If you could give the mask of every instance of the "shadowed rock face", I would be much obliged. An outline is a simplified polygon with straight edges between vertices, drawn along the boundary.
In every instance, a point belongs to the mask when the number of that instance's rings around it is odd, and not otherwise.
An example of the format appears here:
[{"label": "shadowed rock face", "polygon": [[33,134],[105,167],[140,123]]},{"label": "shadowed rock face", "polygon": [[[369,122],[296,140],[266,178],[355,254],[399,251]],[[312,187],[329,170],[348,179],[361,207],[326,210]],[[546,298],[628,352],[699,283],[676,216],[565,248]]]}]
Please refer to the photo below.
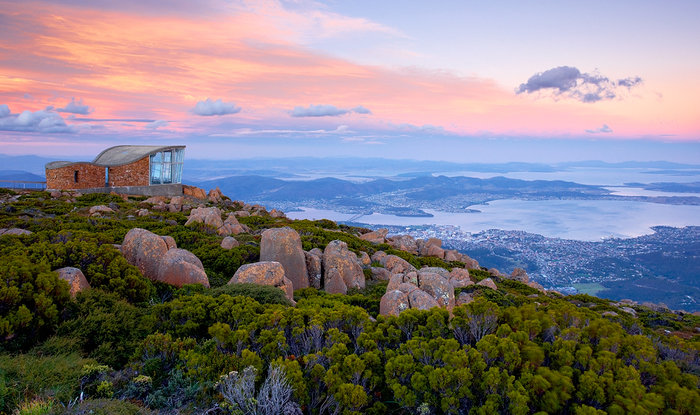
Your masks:
[{"label": "shadowed rock face", "polygon": [[130,264],[136,266],[140,270],[143,275],[152,280],[158,279],[160,262],[168,250],[166,242],[159,236],[147,230],[139,228],[133,228],[126,234],[121,247],[121,252]]},{"label": "shadowed rock face", "polygon": [[267,285],[277,287],[283,289],[287,298],[294,304],[293,293],[294,288],[291,281],[285,277],[285,271],[281,263],[274,261],[263,261],[249,264],[241,266],[227,284],[246,283],[250,283],[260,285]]},{"label": "shadowed rock face", "polygon": [[276,261],[283,265],[286,277],[292,282],[295,290],[309,287],[309,280],[306,263],[306,257],[303,250],[299,234],[294,230],[287,227],[269,229],[263,232],[260,245],[260,261]]},{"label": "shadowed rock face", "polygon": [[450,311],[454,306],[455,302],[454,293],[454,289],[447,279],[436,273],[425,273],[420,275],[420,288],[434,298],[439,306],[446,308]]},{"label": "shadowed rock face", "polygon": [[80,269],[72,267],[65,267],[55,270],[58,274],[60,279],[64,280],[69,283],[70,289],[70,294],[73,298],[78,292],[91,288],[90,287],[89,283]]},{"label": "shadowed rock face", "polygon": [[180,287],[186,284],[193,284],[197,283],[209,287],[209,282],[204,269],[203,265],[197,256],[188,251],[183,249],[174,248],[167,251],[160,263],[158,278],[159,281]]},{"label": "shadowed rock face", "polygon": [[415,289],[408,294],[409,302],[411,308],[414,309],[424,310],[428,310],[439,305],[435,298],[428,293],[419,289]]},{"label": "shadowed rock face", "polygon": [[322,256],[323,254],[321,250],[317,248],[315,248],[308,252],[305,252],[305,256],[308,275],[309,285],[317,289],[321,289],[322,273]]},{"label": "shadowed rock face", "polygon": [[325,248],[323,257],[324,281],[328,281],[329,273],[332,269],[336,269],[344,281],[347,288],[365,288],[365,280],[363,271],[356,256],[353,252],[349,251],[346,243],[338,240],[333,240]]},{"label": "shadowed rock face", "polygon": [[330,294],[347,294],[347,286],[344,281],[339,271],[335,268],[332,268],[326,272],[324,284],[324,290]]}]

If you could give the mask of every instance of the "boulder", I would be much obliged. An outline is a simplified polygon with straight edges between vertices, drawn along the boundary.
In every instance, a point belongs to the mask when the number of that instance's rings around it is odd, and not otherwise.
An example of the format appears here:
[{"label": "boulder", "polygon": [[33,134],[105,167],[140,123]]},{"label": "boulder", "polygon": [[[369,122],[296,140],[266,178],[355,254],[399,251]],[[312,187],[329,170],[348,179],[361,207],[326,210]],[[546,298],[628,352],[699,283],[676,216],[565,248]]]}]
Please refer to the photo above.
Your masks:
[{"label": "boulder", "polygon": [[291,281],[285,277],[285,272],[283,266],[279,262],[273,261],[263,261],[259,262],[241,265],[227,284],[246,283],[273,286],[282,289],[285,293],[286,297],[294,304],[293,293],[293,285]]},{"label": "boulder", "polygon": [[195,223],[203,223],[214,228],[218,230],[219,228],[223,226],[223,222],[221,218],[221,211],[216,207],[197,207],[199,208],[192,209],[189,216],[185,226]]},{"label": "boulder", "polygon": [[376,251],[371,257],[372,262],[376,262],[381,263],[383,258],[387,256],[387,254],[383,251]]},{"label": "boulder", "polygon": [[389,315],[398,316],[403,311],[411,307],[410,305],[408,297],[406,293],[396,290],[388,291],[382,296],[380,302],[380,315],[389,316]]},{"label": "boulder", "polygon": [[393,274],[389,279],[388,286],[387,284],[386,292],[387,292],[398,289],[399,285],[403,283],[404,283],[404,274]]},{"label": "boulder", "polygon": [[203,266],[199,258],[187,250],[177,248],[173,248],[168,250],[160,262],[157,280],[178,287],[188,284],[200,284],[209,287],[209,282]]},{"label": "boulder", "polygon": [[404,282],[404,283],[399,284],[399,285],[396,289],[403,292],[409,295],[412,291],[420,289],[418,287],[412,284]]},{"label": "boulder", "polygon": [[494,277],[499,278],[504,276],[499,270],[494,268],[491,268],[487,270],[489,274]]},{"label": "boulder", "polygon": [[327,279],[331,270],[336,269],[339,273],[348,288],[365,288],[365,282],[364,274],[355,254],[349,250],[346,243],[339,240],[334,240],[329,243],[324,250],[323,259],[324,279]]},{"label": "boulder", "polygon": [[430,294],[420,289],[417,289],[410,292],[408,296],[410,308],[414,309],[423,310],[430,310],[431,308],[440,306],[439,302]]},{"label": "boulder", "polygon": [[166,204],[168,201],[166,197],[164,196],[154,196],[147,198],[143,203],[154,205]]},{"label": "boulder", "polygon": [[207,199],[211,202],[214,203],[221,203],[223,200],[223,195],[221,191],[218,186],[216,188],[209,191]]},{"label": "boulder", "polygon": [[95,216],[114,213],[114,210],[104,205],[98,205],[96,206],[92,206],[89,210],[89,212],[90,216]]},{"label": "boulder", "polygon": [[425,256],[430,256],[440,258],[444,258],[445,252],[441,247],[442,241],[437,238],[430,238],[426,241],[418,241],[418,247],[420,255]]},{"label": "boulder", "polygon": [[72,267],[65,267],[56,270],[60,279],[68,282],[70,289],[70,294],[73,298],[79,292],[90,288],[89,283],[80,269]]},{"label": "boulder", "polygon": [[193,186],[187,185],[183,185],[183,195],[193,197],[197,199],[203,200],[207,199],[207,195],[205,191],[203,189]]},{"label": "boulder", "polygon": [[392,274],[389,271],[382,267],[371,267],[372,277],[375,280],[387,281],[391,278]]},{"label": "boulder", "polygon": [[184,196],[174,196],[176,197],[172,197],[168,205],[168,210],[171,212],[178,212],[182,211],[182,208],[185,202],[185,200]]},{"label": "boulder", "polygon": [[534,288],[543,293],[546,293],[546,291],[542,285],[534,281],[529,281],[526,285],[531,286],[529,287]]},{"label": "boulder", "polygon": [[332,268],[325,273],[324,284],[324,290],[330,294],[347,294],[348,287],[339,271],[335,268]]},{"label": "boulder", "polygon": [[419,270],[418,269],[419,279],[422,274],[430,273],[434,273],[439,275],[446,279],[450,279],[450,271],[446,270],[445,268],[437,267],[424,267]]},{"label": "boulder", "polygon": [[478,282],[477,285],[483,286],[496,290],[498,289],[494,281],[490,278],[486,278]]},{"label": "boulder", "polygon": [[470,303],[475,300],[474,299],[473,295],[470,293],[462,292],[457,296],[456,301],[456,305],[459,306]]},{"label": "boulder", "polygon": [[251,214],[247,211],[243,210],[241,210],[233,212],[233,215],[237,217],[249,217],[250,215]]},{"label": "boulder", "polygon": [[24,229],[18,228],[2,228],[4,229],[0,229],[0,235],[28,235],[34,233],[32,232]]},{"label": "boulder", "polygon": [[479,262],[465,254],[461,254],[461,258],[458,260],[463,263],[464,263],[466,268],[469,269],[480,269],[480,267]]},{"label": "boulder", "polygon": [[286,216],[283,212],[276,209],[272,209],[269,213],[269,215],[273,218],[286,218]]},{"label": "boulder", "polygon": [[288,227],[278,228],[268,229],[263,232],[260,245],[260,261],[276,261],[282,264],[284,268],[286,277],[292,281],[295,290],[309,287],[309,281],[306,263],[306,259],[299,234],[294,230]]},{"label": "boulder", "polygon": [[526,284],[529,282],[529,278],[525,270],[521,268],[515,268],[511,274],[509,279],[515,280]]},{"label": "boulder", "polygon": [[223,238],[223,239],[220,246],[224,249],[229,250],[235,247],[238,247],[240,244],[236,239],[231,236],[227,236]]},{"label": "boulder", "polygon": [[418,254],[418,248],[417,243],[415,239],[409,235],[399,235],[387,239],[387,243],[392,247],[396,249],[402,250],[414,254]]},{"label": "boulder", "polygon": [[393,255],[387,255],[381,259],[380,263],[387,269],[392,273],[405,273],[413,271],[416,271],[416,268],[405,260],[397,256]]},{"label": "boulder", "polygon": [[438,305],[449,310],[453,308],[455,303],[454,290],[448,279],[436,273],[424,273],[419,276],[420,285],[419,285],[420,289],[431,295],[436,300]]},{"label": "boulder", "polygon": [[406,273],[403,278],[404,282],[408,282],[417,286],[419,285],[419,276],[417,272],[416,271],[413,271]]},{"label": "boulder", "polygon": [[365,267],[369,267],[371,263],[371,260],[369,256],[366,252],[362,251],[360,254],[359,259],[361,266]]},{"label": "boulder", "polygon": [[458,251],[454,250],[445,250],[444,256],[444,260],[448,262],[456,261],[460,261],[462,258],[462,256]]},{"label": "boulder", "polygon": [[62,197],[62,193],[59,191],[53,190],[55,191],[50,192],[50,196],[55,199],[58,198]]},{"label": "boulder", "polygon": [[159,275],[160,260],[164,257],[168,250],[166,242],[159,236],[147,230],[139,228],[132,228],[125,236],[121,247],[121,251],[123,255],[130,264],[136,266],[144,276],[152,280],[157,280]]},{"label": "boulder", "polygon": [[306,266],[308,275],[309,286],[319,289],[321,288],[322,274],[322,256],[323,254],[321,250],[317,248],[315,248],[310,251],[306,252],[305,253]]},{"label": "boulder", "polygon": [[379,229],[379,230],[366,233],[361,235],[360,239],[376,244],[380,244],[385,242],[386,235],[388,234],[388,229]]},{"label": "boulder", "polygon": [[138,217],[148,216],[150,213],[148,209],[138,209],[136,213]]},{"label": "boulder", "polygon": [[221,227],[217,229],[217,234],[224,236],[233,235],[237,235],[241,233],[249,232],[248,227],[239,223],[236,216],[232,213],[229,214]]},{"label": "boulder", "polygon": [[167,235],[165,236],[160,236],[166,244],[168,250],[173,248],[177,248],[176,242],[173,237]]},{"label": "boulder", "polygon": [[459,268],[453,268],[449,275],[449,279],[452,281],[459,281],[468,282],[466,281],[472,282],[470,277],[469,272],[467,269]]}]

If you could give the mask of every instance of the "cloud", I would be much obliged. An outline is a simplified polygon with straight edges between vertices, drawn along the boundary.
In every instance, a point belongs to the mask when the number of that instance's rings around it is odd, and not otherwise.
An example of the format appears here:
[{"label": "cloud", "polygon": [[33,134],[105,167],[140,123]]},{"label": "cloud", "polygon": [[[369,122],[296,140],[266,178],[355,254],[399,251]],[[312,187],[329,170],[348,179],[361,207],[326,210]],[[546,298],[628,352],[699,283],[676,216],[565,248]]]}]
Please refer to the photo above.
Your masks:
[{"label": "cloud", "polygon": [[603,124],[603,126],[599,128],[595,129],[586,129],[585,131],[590,134],[608,133],[612,133],[613,131],[607,124]]},{"label": "cloud", "polygon": [[45,110],[41,110],[33,112],[28,110],[23,111],[21,114],[11,114],[9,107],[5,103],[0,106],[0,131],[36,132],[47,133],[59,133],[74,132],[73,128],[66,124],[65,120],[58,114],[50,110],[50,107]]},{"label": "cloud", "polygon": [[88,106],[83,104],[83,100],[82,98],[77,101],[72,97],[71,100],[65,107],[61,108],[57,108],[56,111],[70,113],[74,114],[87,115],[91,113],[94,110]]},{"label": "cloud", "polygon": [[145,125],[144,128],[149,129],[155,130],[159,128],[160,127],[165,127],[169,125],[169,122],[164,120],[156,120]]},{"label": "cloud", "polygon": [[215,101],[208,98],[203,101],[199,101],[191,111],[196,115],[205,116],[217,116],[233,114],[240,112],[242,108],[233,103],[227,103],[219,99]]},{"label": "cloud", "polygon": [[529,93],[541,91],[550,91],[556,96],[563,95],[587,103],[613,99],[619,96],[622,90],[628,90],[642,83],[642,79],[638,77],[630,77],[616,80],[612,80],[597,73],[583,73],[575,67],[559,66],[536,74],[530,77],[527,82],[520,85],[516,90],[516,94]]},{"label": "cloud", "polygon": [[296,106],[289,114],[293,117],[313,117],[336,116],[344,115],[349,113],[366,114],[372,114],[371,111],[363,106],[359,106],[349,109],[338,108],[332,105],[310,105],[308,108],[300,106]]}]

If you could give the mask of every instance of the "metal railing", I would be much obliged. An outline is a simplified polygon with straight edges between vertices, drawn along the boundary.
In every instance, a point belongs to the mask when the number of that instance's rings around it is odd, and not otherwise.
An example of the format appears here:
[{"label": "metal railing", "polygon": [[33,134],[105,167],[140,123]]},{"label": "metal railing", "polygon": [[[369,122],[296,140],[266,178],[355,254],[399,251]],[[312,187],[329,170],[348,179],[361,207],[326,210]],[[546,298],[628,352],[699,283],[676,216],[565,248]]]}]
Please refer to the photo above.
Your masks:
[{"label": "metal railing", "polygon": [[0,180],[0,187],[5,188],[16,190],[46,190],[46,181],[31,181],[9,180]]}]

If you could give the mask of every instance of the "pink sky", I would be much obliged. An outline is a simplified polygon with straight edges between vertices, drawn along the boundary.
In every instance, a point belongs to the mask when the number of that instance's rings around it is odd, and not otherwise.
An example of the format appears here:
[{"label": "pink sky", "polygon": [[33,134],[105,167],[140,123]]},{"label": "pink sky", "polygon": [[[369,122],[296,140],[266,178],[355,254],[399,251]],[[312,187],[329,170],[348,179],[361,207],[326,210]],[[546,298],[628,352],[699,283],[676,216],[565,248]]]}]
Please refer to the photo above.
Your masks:
[{"label": "pink sky", "polygon": [[[640,138],[692,142],[700,139],[700,110],[695,102],[700,92],[693,61],[685,71],[665,73],[651,63],[649,68],[615,63],[580,64],[563,56],[558,65],[545,64],[534,72],[532,62],[514,65],[507,75],[483,73],[465,67],[439,68],[429,59],[422,60],[420,47],[400,46],[421,36],[368,17],[346,15],[312,2],[302,8],[274,1],[244,3],[232,6],[213,1],[199,3],[196,9],[187,2],[144,2],[126,2],[121,10],[110,9],[109,2],[65,1],[61,2],[0,2],[0,133],[1,153],[31,153],[48,146],[59,152],[89,148],[97,141],[112,140],[144,141],[175,140],[189,144],[192,139],[213,138],[327,135],[332,138],[367,144],[387,136],[428,133],[449,136],[632,139]],[[375,50],[372,38],[384,45],[398,45],[384,61],[364,57],[360,46],[349,53],[335,53],[328,44],[346,45],[352,37],[362,38],[369,50]],[[530,77],[563,66],[581,71],[570,90],[547,86],[547,79]],[[415,56],[408,67],[391,55]],[[638,77],[642,80],[628,88],[617,81]],[[534,91],[515,92],[531,79]],[[594,102],[583,102],[584,93],[595,93]],[[316,111],[316,116],[292,116]],[[608,84],[589,80],[607,78]]]}]

